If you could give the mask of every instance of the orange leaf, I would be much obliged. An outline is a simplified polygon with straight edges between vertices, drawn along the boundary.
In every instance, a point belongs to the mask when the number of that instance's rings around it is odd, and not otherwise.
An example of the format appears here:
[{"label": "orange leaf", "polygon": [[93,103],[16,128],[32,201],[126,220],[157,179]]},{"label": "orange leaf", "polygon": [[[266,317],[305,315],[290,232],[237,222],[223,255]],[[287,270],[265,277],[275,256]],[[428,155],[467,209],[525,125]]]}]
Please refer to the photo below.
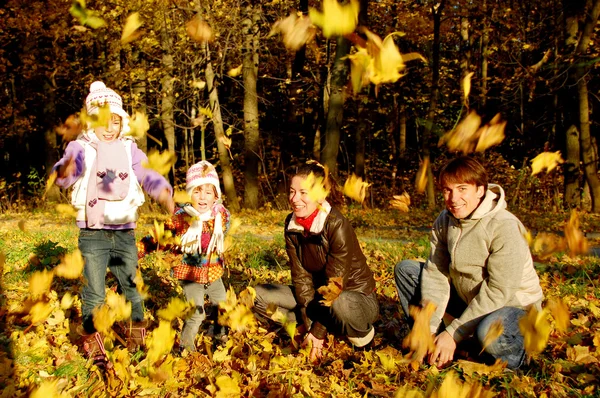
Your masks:
[{"label": "orange leaf", "polygon": [[564,160],[562,159],[560,151],[554,152],[544,152],[538,155],[533,159],[531,160],[532,166],[532,175],[536,175],[545,169],[547,173],[551,171],[555,168],[560,164],[564,163]]},{"label": "orange leaf", "polygon": [[491,325],[487,333],[482,342],[482,348],[481,353],[492,343],[501,336],[504,331],[503,323],[501,319],[496,319]]},{"label": "orange leaf", "polygon": [[292,51],[297,51],[309,42],[313,40],[316,32],[316,30],[311,21],[308,17],[301,14],[293,13],[287,17],[279,20],[272,26],[269,36],[279,33],[281,33],[283,38],[283,42],[286,48]]},{"label": "orange leaf", "polygon": [[570,312],[568,307],[562,300],[558,299],[551,299],[548,303],[548,307],[555,321],[556,327],[560,332],[566,332],[568,327],[570,323]]},{"label": "orange leaf", "polygon": [[391,207],[395,209],[397,209],[403,212],[408,212],[409,210],[410,202],[410,198],[409,193],[405,192],[401,195],[394,195],[392,200],[390,202]]},{"label": "orange leaf", "polygon": [[354,174],[352,174],[346,181],[343,188],[343,193],[347,196],[351,198],[360,203],[364,201],[366,194],[366,190],[371,184],[365,182],[359,177]]},{"label": "orange leaf", "polygon": [[574,209],[571,212],[570,218],[566,225],[564,229],[566,242],[571,255],[573,256],[581,254],[584,254],[588,252],[588,243],[583,232],[580,229],[580,224],[578,212]]},{"label": "orange leaf", "polygon": [[212,41],[214,36],[212,29],[206,22],[202,20],[201,14],[197,14],[196,16],[186,23],[186,30],[189,36],[194,40],[200,43],[203,43]]},{"label": "orange leaf", "polygon": [[430,321],[436,307],[432,302],[427,302],[425,307],[413,306],[410,307],[410,314],[414,320],[414,324],[410,332],[404,339],[402,343],[402,346],[409,349],[411,358],[416,361],[421,362],[428,353],[432,353],[435,349],[435,344],[434,339],[430,331]]},{"label": "orange leaf", "polygon": [[343,290],[343,277],[339,277],[333,277],[329,279],[329,283],[326,285],[318,288],[318,292],[323,296],[323,300],[319,301],[324,305],[330,307],[335,300],[336,300]]},{"label": "orange leaf", "polygon": [[428,156],[424,158],[421,164],[416,176],[416,186],[417,192],[421,193],[424,192],[427,185],[428,177],[428,170],[430,161]]}]

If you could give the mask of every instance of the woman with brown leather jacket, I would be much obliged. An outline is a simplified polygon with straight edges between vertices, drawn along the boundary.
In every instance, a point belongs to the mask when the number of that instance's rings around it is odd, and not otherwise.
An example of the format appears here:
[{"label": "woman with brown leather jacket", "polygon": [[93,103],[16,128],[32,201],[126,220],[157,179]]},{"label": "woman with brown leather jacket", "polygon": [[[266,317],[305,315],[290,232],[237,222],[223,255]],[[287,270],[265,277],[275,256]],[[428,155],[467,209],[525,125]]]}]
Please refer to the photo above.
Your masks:
[{"label": "woman with brown leather jacket", "polygon": [[[255,311],[260,319],[268,319],[274,305],[290,321],[296,321],[299,325],[298,330],[306,333],[302,346],[311,345],[310,360],[320,359],[327,333],[345,336],[356,348],[370,344],[374,336],[373,322],[377,319],[379,310],[375,290],[375,282],[350,222],[334,207],[343,201],[335,182],[320,163],[312,161],[299,167],[292,179],[289,196],[292,213],[286,218],[285,231],[286,248],[291,267],[292,285],[266,284],[256,286]],[[343,288],[338,297],[328,307],[322,302],[323,298],[318,289],[331,283],[333,277]]]}]

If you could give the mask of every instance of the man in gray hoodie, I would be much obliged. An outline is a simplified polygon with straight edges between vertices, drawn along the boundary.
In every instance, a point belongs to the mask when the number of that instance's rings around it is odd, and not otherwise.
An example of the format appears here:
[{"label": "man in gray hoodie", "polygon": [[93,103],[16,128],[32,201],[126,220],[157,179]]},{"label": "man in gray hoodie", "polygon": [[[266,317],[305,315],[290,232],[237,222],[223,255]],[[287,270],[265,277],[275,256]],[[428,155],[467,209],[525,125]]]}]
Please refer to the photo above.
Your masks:
[{"label": "man in gray hoodie", "polygon": [[437,307],[430,321],[430,330],[435,336],[436,349],[426,358],[430,364],[441,367],[453,360],[457,344],[473,335],[480,345],[493,324],[498,321],[502,322],[503,332],[500,337],[486,347],[485,351],[493,357],[505,361],[509,369],[518,369],[525,359],[523,337],[519,329],[519,320],[530,306],[540,307],[543,295],[525,236],[526,229],[516,217],[508,211],[503,188],[494,184],[488,184],[486,171],[480,163],[469,157],[459,157],[447,163],[441,170],[438,181],[443,193],[446,207],[435,220],[430,236],[431,250],[429,257],[425,263],[412,260],[404,260],[395,266],[395,279],[401,305],[407,317],[409,313],[409,305],[421,305],[429,301]]}]

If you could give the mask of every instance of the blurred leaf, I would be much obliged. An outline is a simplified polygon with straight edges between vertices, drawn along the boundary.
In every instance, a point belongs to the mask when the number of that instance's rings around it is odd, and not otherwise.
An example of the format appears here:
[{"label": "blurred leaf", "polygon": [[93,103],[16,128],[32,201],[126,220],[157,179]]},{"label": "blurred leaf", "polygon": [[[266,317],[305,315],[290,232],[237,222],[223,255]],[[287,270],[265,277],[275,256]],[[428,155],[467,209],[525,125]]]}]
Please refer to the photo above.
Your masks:
[{"label": "blurred leaf", "polygon": [[115,321],[121,321],[129,319],[131,315],[131,310],[132,306],[125,296],[117,293],[110,289],[109,289],[106,294],[105,302],[112,312]]},{"label": "blurred leaf", "polygon": [[480,354],[492,343],[496,340],[502,335],[504,331],[504,327],[501,319],[496,319],[490,326],[488,332],[484,338],[482,342],[482,349]]},{"label": "blurred leaf", "polygon": [[174,344],[176,332],[172,329],[170,321],[160,320],[158,327],[151,332],[147,340],[147,344],[148,348],[147,353],[147,359],[150,365],[154,364],[165,355],[167,355],[171,350]]},{"label": "blurred leaf", "polygon": [[173,200],[177,203],[183,204],[186,203],[191,203],[191,198],[187,193],[186,191],[180,190],[176,190],[173,196]]},{"label": "blurred leaf", "polygon": [[83,130],[83,126],[78,114],[73,114],[67,117],[65,122],[56,128],[56,133],[62,136],[62,141],[66,142],[74,140],[81,134]]},{"label": "blurred leaf", "polygon": [[224,398],[237,397],[241,396],[241,390],[238,381],[226,375],[221,375],[216,378],[216,383],[218,387],[218,391],[215,396],[218,398]]},{"label": "blurred leaf", "polygon": [[25,233],[27,233],[28,232],[26,224],[26,220],[20,219],[22,220],[19,220],[17,225],[18,225],[19,230],[20,230]]},{"label": "blurred leaf", "polygon": [[55,208],[58,213],[75,218],[77,215],[77,211],[72,205],[68,204],[57,204]]},{"label": "blurred leaf", "polygon": [[244,64],[240,64],[238,67],[230,69],[227,73],[228,76],[232,77],[236,77],[240,75],[242,71],[243,65]]},{"label": "blurred leaf", "polygon": [[402,346],[409,349],[409,356],[414,360],[420,362],[423,360],[428,353],[432,353],[435,349],[435,344],[434,339],[430,330],[430,321],[436,307],[432,302],[427,302],[424,307],[416,306],[411,306],[409,312],[414,321],[412,329],[402,342]]},{"label": "blurred leaf", "polygon": [[50,292],[50,289],[54,275],[53,271],[44,270],[35,272],[30,276],[29,281],[29,292],[31,300],[37,300],[43,297]]},{"label": "blurred leaf", "polygon": [[366,194],[366,189],[372,184],[365,182],[367,181],[363,182],[362,178],[352,174],[346,181],[343,188],[343,193],[347,196],[351,198],[360,203],[364,202]]},{"label": "blurred leaf", "polygon": [[391,207],[395,209],[399,210],[403,212],[408,212],[409,210],[410,202],[411,204],[409,193],[405,192],[401,195],[394,195],[392,200],[390,202]]},{"label": "blurred leaf", "polygon": [[177,318],[184,318],[188,316],[191,311],[195,310],[195,304],[189,301],[185,301],[176,297],[171,299],[166,307],[157,311],[157,316],[162,319],[166,321],[171,321]]},{"label": "blurred leaf", "polygon": [[343,290],[343,277],[330,277],[327,285],[322,286],[317,289],[319,293],[323,296],[323,299],[319,301],[324,305],[330,307],[333,303],[336,300]]},{"label": "blurred leaf", "polygon": [[269,33],[269,37],[281,32],[284,45],[288,50],[297,51],[308,43],[313,40],[316,33],[316,29],[312,24],[310,18],[301,14],[293,13],[287,17],[279,20],[274,23]]},{"label": "blurred leaf", "polygon": [[560,299],[554,299],[549,300],[547,306],[551,314],[555,321],[556,328],[561,332],[566,332],[570,323],[570,312],[568,306]]},{"label": "blurred leaf", "polygon": [[164,151],[161,153],[157,150],[154,149],[149,152],[148,157],[148,161],[142,163],[142,166],[154,170],[163,176],[167,176],[172,168],[176,161],[176,157],[174,153],[169,151]]},{"label": "blurred leaf", "polygon": [[140,140],[145,137],[146,134],[150,127],[147,116],[144,112],[136,111],[132,117],[129,122],[130,131],[126,134],[132,137],[137,140]]},{"label": "blurred leaf", "polygon": [[358,16],[360,5],[359,0],[350,0],[348,4],[342,5],[336,0],[323,0],[323,13],[314,8],[309,7],[309,17],[313,24],[321,28],[325,37],[330,38],[334,36],[341,36],[352,33],[356,28],[358,21]]},{"label": "blurred leaf", "polygon": [[200,14],[198,14],[186,23],[186,31],[189,36],[195,41],[201,43],[211,42],[214,37],[212,29],[202,18]]},{"label": "blurred leaf", "polygon": [[79,20],[82,25],[86,25],[94,29],[106,26],[106,22],[102,18],[98,17],[96,12],[92,10],[87,9],[86,6],[85,0],[74,0],[69,10],[70,14],[74,17]]},{"label": "blurred leaf", "polygon": [[461,82],[461,84],[463,91],[464,105],[468,110],[469,106],[469,97],[471,89],[471,79],[474,74],[474,72],[468,72],[464,77]]},{"label": "blurred leaf", "polygon": [[562,159],[560,151],[555,152],[544,152],[538,155],[533,159],[531,161],[532,174],[530,175],[535,175],[546,169],[547,174],[560,164],[564,163],[564,160]]},{"label": "blurred leaf", "polygon": [[55,171],[53,171],[46,182],[46,186],[45,191],[43,196],[45,197],[54,184],[57,178],[57,172]]},{"label": "blurred leaf", "polygon": [[550,332],[550,324],[547,318],[548,314],[546,310],[538,311],[535,307],[531,307],[528,311],[526,315],[521,318],[519,322],[519,327],[524,339],[524,344],[526,352],[530,355],[534,355],[543,351],[547,344]]},{"label": "blurred leaf", "polygon": [[302,188],[307,190],[309,198],[314,202],[321,203],[325,200],[329,193],[327,186],[328,171],[326,167],[325,174],[326,178],[320,177],[316,177],[312,172],[302,181],[301,186]]},{"label": "blurred leaf", "polygon": [[416,188],[417,192],[421,193],[425,191],[427,185],[428,177],[428,170],[430,161],[428,156],[422,161],[416,176]]},{"label": "blurred leaf", "polygon": [[506,122],[501,121],[500,114],[495,115],[489,123],[481,126],[481,117],[473,109],[456,127],[455,129],[445,134],[439,141],[438,146],[445,144],[450,151],[461,151],[464,155],[474,152],[480,152],[484,151],[490,147],[501,143],[505,137],[504,133]]},{"label": "blurred leaf", "polygon": [[575,256],[581,254],[586,254],[589,249],[587,240],[584,234],[580,229],[580,224],[578,211],[574,209],[571,212],[569,220],[565,226],[564,230],[566,242],[571,256]]},{"label": "blurred leaf", "polygon": [[58,276],[69,279],[75,279],[79,278],[82,274],[84,266],[84,260],[81,252],[78,248],[71,253],[68,253],[64,255],[60,264],[54,268],[54,273]]},{"label": "blurred leaf", "polygon": [[126,44],[131,42],[137,39],[141,36],[142,32],[138,30],[142,25],[140,18],[140,14],[138,12],[134,12],[128,16],[122,33],[121,40],[121,44]]},{"label": "blurred leaf", "polygon": [[64,310],[66,310],[72,307],[72,306],[75,301],[75,297],[72,296],[71,293],[67,292],[68,293],[65,293],[61,300],[60,304],[60,308]]},{"label": "blurred leaf", "polygon": [[37,301],[31,308],[29,312],[28,318],[32,325],[35,325],[44,321],[49,317],[53,310],[53,309],[49,303],[44,301]]}]

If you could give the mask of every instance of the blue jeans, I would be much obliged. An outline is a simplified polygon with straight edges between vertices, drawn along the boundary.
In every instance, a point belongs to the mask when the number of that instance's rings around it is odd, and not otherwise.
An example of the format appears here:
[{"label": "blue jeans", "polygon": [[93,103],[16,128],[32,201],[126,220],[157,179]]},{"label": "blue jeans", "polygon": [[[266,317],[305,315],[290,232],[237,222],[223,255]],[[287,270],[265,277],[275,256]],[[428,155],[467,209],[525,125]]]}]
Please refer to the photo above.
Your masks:
[{"label": "blue jeans", "polygon": [[[503,334],[486,348],[485,352],[495,359],[500,359],[507,363],[507,368],[516,369],[520,367],[525,359],[524,340],[519,328],[519,319],[526,314],[524,309],[513,307],[503,307],[483,317],[477,327],[474,335],[480,347],[494,320],[500,319],[504,329]],[[419,305],[421,300],[420,287],[422,270],[425,263],[413,260],[404,260],[396,265],[394,275],[400,303],[407,318],[410,305]],[[458,296],[455,290],[451,286],[451,293],[446,312],[454,317],[459,317],[467,306]]]},{"label": "blue jeans", "polygon": [[142,299],[136,287],[135,280],[138,261],[134,230],[103,230],[81,229],[78,242],[79,248],[82,253],[85,263],[83,272],[86,282],[81,291],[83,327],[87,333],[95,332],[93,321],[93,309],[104,303],[105,295],[105,280],[108,267],[116,278],[121,289],[132,305],[131,318],[133,322],[138,322],[144,319],[142,304]]},{"label": "blue jeans", "polygon": [[211,305],[216,306],[221,302],[226,300],[226,291],[222,279],[220,278],[209,285],[202,284],[190,281],[180,281],[180,284],[183,288],[186,300],[194,302],[196,309],[192,316],[185,320],[184,327],[181,336],[181,345],[189,351],[195,351],[195,338],[198,332],[200,326],[206,317],[204,309],[205,295],[208,296]]}]

